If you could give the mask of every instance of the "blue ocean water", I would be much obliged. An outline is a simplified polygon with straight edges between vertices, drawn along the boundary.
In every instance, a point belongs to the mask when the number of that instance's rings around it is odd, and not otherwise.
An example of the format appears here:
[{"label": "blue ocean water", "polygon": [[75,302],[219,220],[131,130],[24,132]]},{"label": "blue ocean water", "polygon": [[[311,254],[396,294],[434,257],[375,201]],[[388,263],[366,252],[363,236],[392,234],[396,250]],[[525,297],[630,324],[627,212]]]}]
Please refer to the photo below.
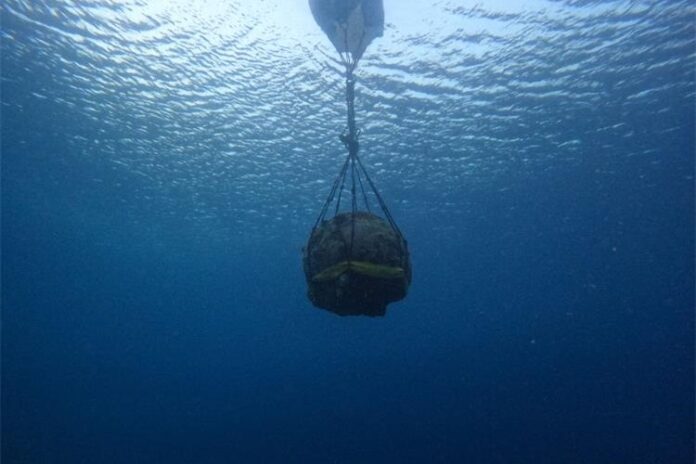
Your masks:
[{"label": "blue ocean water", "polygon": [[694,192],[696,8],[691,1],[444,1],[385,0],[386,32],[369,47],[358,69],[356,106],[364,162],[410,244],[415,277],[408,298],[389,307],[385,318],[340,317],[310,306],[299,253],[345,155],[338,138],[345,124],[343,81],[330,44],[313,21],[306,0],[227,1],[141,0],[6,0],[2,6],[2,463],[49,463],[692,463],[694,450]]}]

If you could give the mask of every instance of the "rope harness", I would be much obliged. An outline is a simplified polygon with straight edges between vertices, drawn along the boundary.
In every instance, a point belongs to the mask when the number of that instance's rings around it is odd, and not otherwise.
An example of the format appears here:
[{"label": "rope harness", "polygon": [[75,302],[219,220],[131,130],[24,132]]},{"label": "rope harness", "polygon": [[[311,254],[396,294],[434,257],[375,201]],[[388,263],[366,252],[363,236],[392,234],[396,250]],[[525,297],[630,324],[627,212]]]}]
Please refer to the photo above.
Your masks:
[{"label": "rope harness", "polygon": [[[349,55],[341,54],[341,61],[345,68],[347,119],[347,129],[338,137],[347,150],[347,156],[334,181],[309,237],[313,237],[315,231],[323,222],[331,204],[336,199],[334,217],[338,214],[347,177],[350,177],[351,212],[350,216],[351,226],[349,242],[344,240],[345,252],[349,266],[353,255],[353,246],[355,235],[355,217],[358,210],[358,193],[356,188],[358,185],[366,211],[371,212],[363,177],[375,197],[383,214],[390,226],[398,236],[405,251],[407,247],[407,242],[393,218],[386,204],[366,170],[358,154],[360,147],[359,139],[361,131],[356,127],[354,102],[355,98],[355,80],[353,72],[357,65],[357,60],[351,60]],[[307,254],[311,254],[312,240],[310,240],[307,247]]]}]

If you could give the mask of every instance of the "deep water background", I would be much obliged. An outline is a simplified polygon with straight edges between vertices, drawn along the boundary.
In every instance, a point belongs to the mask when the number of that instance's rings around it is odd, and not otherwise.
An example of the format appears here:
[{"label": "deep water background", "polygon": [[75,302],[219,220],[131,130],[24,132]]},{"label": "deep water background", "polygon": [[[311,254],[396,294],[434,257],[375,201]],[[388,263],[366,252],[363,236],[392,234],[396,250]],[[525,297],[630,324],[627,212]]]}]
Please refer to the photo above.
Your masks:
[{"label": "deep water background", "polygon": [[415,277],[408,298],[389,307],[386,318],[344,318],[310,307],[299,253],[341,161],[342,81],[330,59],[332,52],[303,1],[231,2],[27,2],[9,0],[2,10],[2,463],[326,463],[692,463],[694,448],[694,22],[696,11],[691,2],[426,2],[385,0],[387,29],[368,51],[358,71],[357,123],[364,128],[362,156],[410,243]]}]

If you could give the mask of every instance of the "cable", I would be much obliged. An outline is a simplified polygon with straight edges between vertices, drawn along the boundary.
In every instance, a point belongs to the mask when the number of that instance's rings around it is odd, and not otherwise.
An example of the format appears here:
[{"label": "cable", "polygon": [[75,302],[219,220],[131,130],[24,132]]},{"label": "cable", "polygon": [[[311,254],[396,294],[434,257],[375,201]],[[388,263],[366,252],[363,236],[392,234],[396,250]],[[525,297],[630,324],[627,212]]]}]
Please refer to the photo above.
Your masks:
[{"label": "cable", "polygon": [[347,261],[351,262],[355,233],[355,217],[358,211],[358,202],[356,188],[356,178],[360,188],[367,211],[371,213],[364,185],[362,179],[363,174],[370,188],[376,197],[378,204],[390,226],[399,237],[402,242],[404,251],[408,254],[406,240],[396,223],[387,206],[368,173],[358,155],[360,146],[359,141],[360,131],[356,128],[354,103],[355,95],[354,89],[355,83],[353,73],[358,63],[357,59],[351,60],[350,53],[340,54],[341,61],[345,67],[347,119],[347,130],[338,137],[349,152],[333,184],[328,197],[325,202],[316,221],[311,233],[307,251],[308,256],[311,250],[311,239],[316,229],[324,219],[331,203],[336,197],[336,204],[334,212],[334,216],[338,215],[347,174],[350,166],[351,188],[351,210],[350,219],[351,223],[350,244],[343,239]]}]

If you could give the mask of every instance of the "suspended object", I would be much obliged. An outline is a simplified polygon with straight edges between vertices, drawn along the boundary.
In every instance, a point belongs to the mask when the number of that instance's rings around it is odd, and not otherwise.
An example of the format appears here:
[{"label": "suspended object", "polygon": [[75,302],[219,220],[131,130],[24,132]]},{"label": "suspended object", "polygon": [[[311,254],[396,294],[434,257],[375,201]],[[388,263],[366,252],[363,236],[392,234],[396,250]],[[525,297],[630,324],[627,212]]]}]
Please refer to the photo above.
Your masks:
[{"label": "suspended object", "polygon": [[[335,46],[345,67],[347,116],[347,130],[339,137],[348,153],[316,221],[303,252],[303,267],[308,287],[308,297],[315,306],[342,315],[383,316],[389,303],[404,299],[411,281],[411,266],[407,243],[359,157],[359,131],[356,126],[354,104],[354,71],[367,46],[374,38],[382,35],[384,16],[381,0],[309,0],[312,12],[317,22]],[[344,190],[350,192],[350,210],[342,213],[341,206]],[[372,212],[368,196],[373,197],[383,217]]]}]

